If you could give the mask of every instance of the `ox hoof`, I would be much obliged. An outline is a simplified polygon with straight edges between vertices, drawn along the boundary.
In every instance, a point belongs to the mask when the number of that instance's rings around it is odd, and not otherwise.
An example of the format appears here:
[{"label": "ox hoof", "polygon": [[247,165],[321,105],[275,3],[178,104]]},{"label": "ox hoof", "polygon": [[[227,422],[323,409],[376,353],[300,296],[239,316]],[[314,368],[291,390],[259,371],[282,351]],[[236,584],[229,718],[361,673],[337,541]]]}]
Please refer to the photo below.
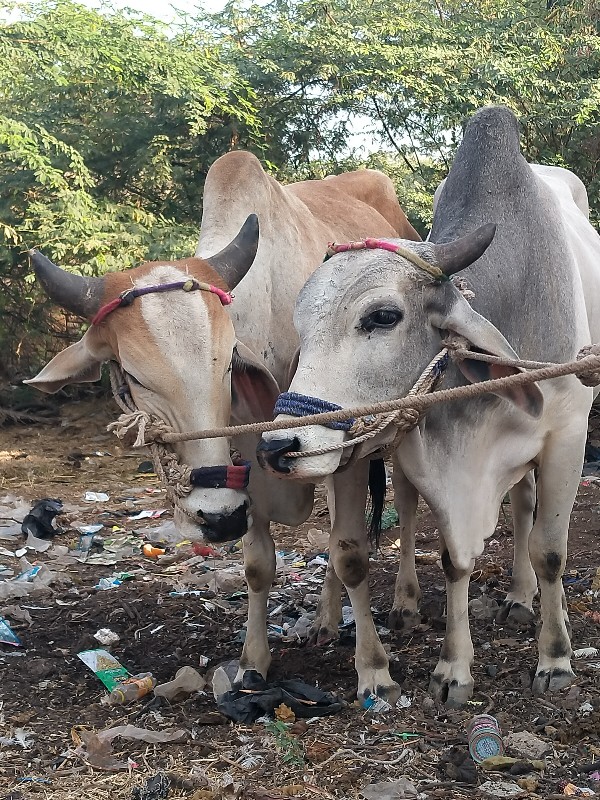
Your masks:
[{"label": "ox hoof", "polygon": [[239,688],[243,685],[244,673],[252,671],[259,673],[266,681],[268,672],[268,667],[263,669],[259,669],[258,667],[251,666],[247,666],[243,667],[240,665],[231,684],[233,688]]},{"label": "ox hoof", "polygon": [[393,681],[389,683],[382,684],[378,683],[375,683],[367,688],[359,688],[358,695],[359,699],[365,699],[374,694],[394,707],[401,695],[401,687]]},{"label": "ox hoof", "polygon": [[575,679],[575,674],[570,670],[559,668],[547,669],[538,671],[533,681],[532,688],[534,695],[541,695],[547,692],[554,692],[565,688],[570,685]]},{"label": "ox hoof", "polygon": [[532,624],[535,618],[533,610],[518,601],[506,600],[501,606],[496,616],[497,623],[512,623],[516,625],[528,625]]},{"label": "ox hoof", "polygon": [[465,705],[472,695],[474,685],[472,680],[468,682],[462,683],[455,679],[447,679],[440,675],[434,673],[431,678],[429,686],[429,692],[432,697],[442,702],[449,708],[460,708]]},{"label": "ox hoof", "polygon": [[340,638],[338,628],[334,629],[323,625],[314,625],[309,631],[308,645],[311,646],[324,647]]},{"label": "ox hoof", "polygon": [[387,626],[390,630],[398,631],[398,632],[411,630],[421,624],[421,616],[419,612],[406,608],[392,608],[392,609],[388,617]]}]

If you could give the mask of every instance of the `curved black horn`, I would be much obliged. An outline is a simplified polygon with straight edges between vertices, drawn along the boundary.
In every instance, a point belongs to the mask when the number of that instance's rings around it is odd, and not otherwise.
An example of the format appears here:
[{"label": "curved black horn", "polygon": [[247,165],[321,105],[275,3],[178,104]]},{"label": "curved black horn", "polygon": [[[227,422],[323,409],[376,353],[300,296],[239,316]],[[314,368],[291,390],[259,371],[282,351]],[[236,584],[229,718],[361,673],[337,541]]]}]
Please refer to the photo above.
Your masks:
[{"label": "curved black horn", "polygon": [[104,291],[104,278],[82,276],[67,272],[56,265],[40,252],[36,250],[30,250],[28,254],[31,259],[35,273],[48,296],[62,307],[74,313],[87,318],[93,317],[99,309],[102,303]]},{"label": "curved black horn", "polygon": [[232,242],[218,253],[205,259],[222,277],[229,289],[234,289],[251,267],[257,252],[259,239],[259,225],[257,215],[251,214],[247,218],[239,232]]},{"label": "curved black horn", "polygon": [[446,275],[452,275],[467,267],[481,257],[493,240],[496,230],[496,224],[490,222],[480,227],[475,231],[447,244],[434,244],[436,263]]}]

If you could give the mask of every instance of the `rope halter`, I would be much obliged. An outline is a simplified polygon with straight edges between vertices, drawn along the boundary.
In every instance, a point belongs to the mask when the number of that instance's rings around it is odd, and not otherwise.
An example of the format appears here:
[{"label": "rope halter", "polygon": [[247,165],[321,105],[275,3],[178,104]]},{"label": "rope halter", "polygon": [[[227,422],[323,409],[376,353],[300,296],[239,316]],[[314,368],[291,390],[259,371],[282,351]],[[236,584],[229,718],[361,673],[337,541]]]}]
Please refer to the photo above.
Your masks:
[{"label": "rope halter", "polygon": [[[335,443],[311,450],[285,453],[287,458],[311,457],[351,447],[355,448],[348,462],[343,465],[345,470],[357,460],[358,452],[355,446],[371,439],[391,425],[396,426],[397,432],[392,443],[376,453],[376,458],[382,457],[395,450],[406,433],[418,425],[422,415],[418,409],[407,407],[384,414],[373,414],[337,422],[320,423],[325,427],[346,432],[350,438],[340,443]],[[278,397],[274,411],[274,415],[283,414],[299,417],[303,417],[319,413],[342,410],[341,406],[316,398],[293,392],[285,392]],[[433,391],[442,378],[449,362],[449,347],[444,347],[431,361],[423,371],[406,397],[414,397]]]}]

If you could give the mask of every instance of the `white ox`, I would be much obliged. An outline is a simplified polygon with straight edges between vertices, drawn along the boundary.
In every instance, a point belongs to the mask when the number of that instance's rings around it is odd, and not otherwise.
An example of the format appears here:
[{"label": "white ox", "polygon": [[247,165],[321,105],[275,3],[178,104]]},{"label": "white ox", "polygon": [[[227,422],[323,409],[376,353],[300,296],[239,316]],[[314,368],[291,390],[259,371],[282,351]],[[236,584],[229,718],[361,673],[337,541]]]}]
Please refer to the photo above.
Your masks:
[{"label": "white ox", "polygon": [[[371,234],[419,239],[398,204],[391,181],[380,172],[368,170],[283,186],[265,173],[255,156],[238,150],[219,158],[209,171],[205,186],[201,234],[195,257],[173,262],[155,262],[95,279],[77,277],[58,268],[38,253],[33,256],[36,272],[47,293],[59,304],[90,319],[127,289],[151,291],[106,314],[86,332],[82,340],[59,354],[29,383],[45,391],[55,392],[67,383],[98,380],[102,361],[119,361],[138,408],[163,419],[176,431],[191,431],[240,422],[270,419],[279,390],[286,389],[298,341],[292,322],[294,299],[316,265],[322,260],[328,240],[355,238]],[[205,537],[213,542],[235,540],[244,535],[244,559],[249,591],[249,622],[239,673],[253,667],[265,676],[271,659],[266,634],[267,596],[275,574],[275,552],[269,529],[271,520],[294,526],[306,520],[312,508],[314,486],[283,485],[259,469],[252,469],[248,494],[238,488],[194,488],[181,502],[184,512],[176,511],[176,521],[183,537]],[[215,439],[181,443],[173,448],[181,461],[195,468],[230,465],[230,441]],[[166,285],[183,283],[191,276],[200,282],[236,292],[230,315],[212,291],[158,291]],[[246,437],[232,443],[249,460],[254,458],[258,437]]]},{"label": "white ox", "polygon": [[[295,322],[301,341],[299,365],[289,390],[349,407],[404,396],[439,348],[446,331],[465,337],[476,350],[495,355],[556,362],[572,360],[583,346],[600,340],[600,239],[588,221],[585,188],[575,176],[564,170],[529,166],[520,153],[517,120],[506,108],[487,108],[477,113],[469,123],[451,171],[438,198],[430,240],[425,243],[398,242],[450,276],[459,272],[475,295],[471,306],[451,281],[437,281],[398,254],[376,249],[337,254],[310,277],[296,304]],[[534,692],[539,693],[568,685],[573,677],[567,613],[561,578],[566,561],[569,518],[578,486],[593,392],[573,375],[501,394],[435,406],[401,444],[396,455],[404,474],[437,516],[442,561],[447,583],[447,632],[429,689],[450,704],[462,704],[472,693],[471,665],[473,657],[467,610],[469,580],[474,563],[495,528],[500,503],[507,490],[525,480],[523,517],[530,516],[535,499],[530,470],[538,468],[537,513],[529,539],[529,551],[535,575],[526,569],[523,594],[532,598],[539,580],[542,618]],[[341,452],[291,459],[285,452],[310,450],[344,440],[345,433],[318,426],[295,428],[291,417],[289,429],[262,435],[270,453],[263,466],[282,477],[313,481],[333,474],[337,500],[331,552],[336,571],[347,587],[357,618],[357,667],[360,691],[377,681],[381,694],[397,694],[369,613],[366,546],[361,535],[366,468],[336,474]],[[453,386],[508,374],[513,370],[468,359],[447,370],[446,385]],[[390,430],[359,448],[363,457],[392,440]]]}]

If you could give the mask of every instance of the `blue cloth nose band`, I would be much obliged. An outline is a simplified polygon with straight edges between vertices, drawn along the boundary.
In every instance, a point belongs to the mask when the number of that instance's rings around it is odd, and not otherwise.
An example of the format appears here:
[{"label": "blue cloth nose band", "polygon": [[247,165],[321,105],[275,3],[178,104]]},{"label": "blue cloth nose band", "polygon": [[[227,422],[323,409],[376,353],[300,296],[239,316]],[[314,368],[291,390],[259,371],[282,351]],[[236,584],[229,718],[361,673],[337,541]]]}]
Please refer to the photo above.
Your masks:
[{"label": "blue cloth nose band", "polygon": [[[274,410],[274,416],[281,414],[300,417],[321,413],[342,410],[342,406],[326,401],[294,392],[285,392],[280,394],[276,402]],[[355,421],[353,418],[345,421],[323,423],[324,426],[335,430],[349,431]]]}]

